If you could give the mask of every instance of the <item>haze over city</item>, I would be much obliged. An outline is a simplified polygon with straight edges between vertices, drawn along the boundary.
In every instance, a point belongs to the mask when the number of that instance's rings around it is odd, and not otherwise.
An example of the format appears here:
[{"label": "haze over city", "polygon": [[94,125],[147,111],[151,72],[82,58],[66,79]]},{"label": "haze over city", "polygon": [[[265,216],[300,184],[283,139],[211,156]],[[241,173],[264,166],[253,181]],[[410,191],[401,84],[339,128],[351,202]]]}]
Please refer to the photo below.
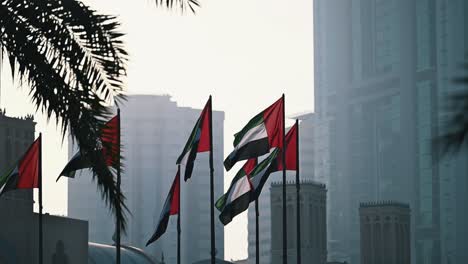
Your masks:
[{"label": "haze over city", "polygon": [[[286,111],[288,115],[313,110],[313,10],[311,1],[298,0],[287,4],[283,1],[224,1],[204,0],[195,15],[188,11],[181,15],[180,11],[156,7],[152,1],[128,1],[86,0],[89,5],[100,12],[117,16],[122,25],[121,31],[126,34],[123,39],[130,54],[126,84],[127,94],[168,94],[180,105],[201,109],[209,96],[213,95],[213,109],[225,112],[225,155],[231,151],[233,135],[242,128],[243,123],[285,93],[287,102]],[[45,212],[67,215],[67,179],[55,180],[68,159],[67,138],[62,144],[60,132],[52,119],[48,124],[43,116],[35,112],[28,96],[28,87],[14,89],[9,68],[3,67],[0,107],[5,108],[9,116],[21,116],[35,113],[36,133],[44,132],[44,151],[51,153],[44,157],[44,204]],[[247,238],[246,215],[241,215],[226,227],[226,259],[241,259],[247,257]],[[223,180],[227,189],[237,166]]]},{"label": "haze over city", "polygon": [[[39,264],[168,264],[303,264],[463,264],[468,258],[468,151],[468,0],[297,0],[290,2],[274,0],[48,0],[0,0],[0,226],[0,263]],[[70,128],[66,133],[60,130],[61,123]],[[47,121],[46,112],[54,117]]]}]

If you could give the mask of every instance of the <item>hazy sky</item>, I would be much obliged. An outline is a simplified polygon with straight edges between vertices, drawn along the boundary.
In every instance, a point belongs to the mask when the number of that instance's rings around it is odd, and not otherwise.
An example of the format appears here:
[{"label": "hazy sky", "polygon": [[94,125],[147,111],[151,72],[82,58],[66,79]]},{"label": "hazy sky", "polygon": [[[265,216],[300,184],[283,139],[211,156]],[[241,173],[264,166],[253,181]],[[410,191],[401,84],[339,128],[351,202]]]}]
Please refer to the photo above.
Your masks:
[{"label": "hazy sky", "polygon": [[[119,16],[130,56],[127,84],[128,94],[170,94],[179,105],[202,108],[209,94],[213,94],[213,109],[226,112],[225,129],[225,154],[231,152],[233,135],[252,117],[280,97],[282,93],[286,93],[286,115],[313,109],[313,19],[312,0],[294,0],[290,1],[268,0],[201,0],[202,6],[195,15],[188,13],[181,16],[179,12],[171,12],[156,7],[151,0],[84,0],[99,11]],[[67,192],[66,179],[55,184],[55,179],[67,160],[66,142],[61,148],[61,140],[53,122],[47,125],[43,117],[36,115],[36,132],[44,132],[44,203],[45,211],[56,214],[67,214]],[[8,71],[4,68],[3,73],[0,106],[7,109],[7,114],[13,116],[35,112],[27,96],[28,88],[14,89]],[[227,259],[247,258],[247,217],[244,213],[225,228],[225,254]],[[237,167],[224,178],[226,189]]]}]

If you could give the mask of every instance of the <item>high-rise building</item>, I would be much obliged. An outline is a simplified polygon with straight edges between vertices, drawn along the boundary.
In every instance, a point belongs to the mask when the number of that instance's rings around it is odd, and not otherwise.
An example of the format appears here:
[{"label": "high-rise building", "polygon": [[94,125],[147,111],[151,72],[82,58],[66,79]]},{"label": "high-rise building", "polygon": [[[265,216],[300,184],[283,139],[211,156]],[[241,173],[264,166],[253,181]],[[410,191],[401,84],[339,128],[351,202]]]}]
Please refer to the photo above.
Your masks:
[{"label": "high-rise building", "polygon": [[390,201],[361,203],[359,210],[360,220],[361,264],[373,264],[377,263],[394,264],[411,264],[410,231],[410,210],[409,205]]},{"label": "high-rise building", "polygon": [[468,58],[468,0],[314,0],[315,113],[317,142],[322,144],[315,154],[322,160],[316,164],[317,177],[326,177],[329,190],[329,255],[331,259],[355,264],[360,262],[359,241],[359,217],[356,209],[361,201],[378,200],[398,200],[409,203],[412,209],[411,238],[412,264],[458,263],[468,259],[468,245],[465,241],[468,236],[468,206],[465,202],[468,198],[466,153],[456,158],[439,159],[439,155],[432,149],[432,139],[444,132],[447,117],[443,108],[448,93],[458,88],[451,80],[460,72],[460,64]]},{"label": "high-rise building", "polygon": [[[301,181],[300,195],[301,217],[301,259],[302,263],[308,263],[327,264],[327,232],[326,213],[327,191],[325,185],[311,181]],[[276,182],[271,185],[270,195],[271,203],[271,264],[278,264],[282,263],[283,249],[282,217],[283,213],[283,186],[282,182]],[[290,182],[286,185],[287,213],[287,257],[289,263],[295,263],[297,259],[297,208],[296,203],[297,199],[295,182]]]},{"label": "high-rise building", "polygon": [[[176,216],[171,217],[166,234],[150,246],[144,246],[156,228],[162,208],[177,170],[176,162],[202,110],[179,106],[167,96],[134,95],[129,97],[121,109],[121,120],[124,163],[125,167],[122,177],[122,187],[130,213],[128,217],[128,230],[121,243],[142,248],[149,254],[159,259],[163,254],[167,263],[176,263]],[[191,179],[181,184],[181,237],[182,263],[191,263],[195,261],[210,258],[210,188],[209,153],[198,153]],[[87,171],[69,181],[69,215],[81,219],[89,220],[90,241],[101,243],[112,243],[111,239],[114,232],[114,223],[99,194]],[[224,148],[223,144],[224,112],[213,111],[214,179],[215,198],[221,196],[224,190],[223,183],[224,174],[223,161]],[[224,229],[220,221],[215,221],[217,258],[224,258]],[[77,151],[70,146],[70,155]]]},{"label": "high-rise building", "polygon": [[[300,120],[299,130],[300,134],[300,144],[299,148],[300,152],[300,178],[304,180],[320,180],[314,178],[314,134],[313,132],[314,118],[314,113],[304,113],[291,116],[291,118]],[[266,183],[259,198],[259,205],[261,217],[259,222],[261,238],[260,249],[260,263],[265,264],[271,264],[271,232],[271,221],[270,186],[273,181],[280,181],[282,178],[282,172],[277,172],[270,175],[270,177]],[[255,250],[255,210],[254,203],[251,203],[248,212],[248,262],[254,264],[256,251]],[[287,171],[287,180],[295,180],[295,172]]]}]

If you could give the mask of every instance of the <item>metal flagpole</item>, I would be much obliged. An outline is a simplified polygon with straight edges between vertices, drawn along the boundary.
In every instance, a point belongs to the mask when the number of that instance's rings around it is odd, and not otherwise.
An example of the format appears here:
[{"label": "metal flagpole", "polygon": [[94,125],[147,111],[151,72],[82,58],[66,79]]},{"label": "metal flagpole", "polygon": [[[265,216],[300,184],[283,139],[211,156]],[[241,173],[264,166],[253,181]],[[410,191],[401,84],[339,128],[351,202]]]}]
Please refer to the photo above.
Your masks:
[{"label": "metal flagpole", "polygon": [[177,264],[180,264],[181,262],[181,247],[180,243],[181,231],[181,227],[180,223],[181,219],[181,205],[180,207],[181,201],[181,187],[180,182],[181,184],[180,175],[180,163],[178,166],[178,177],[179,191],[178,196],[179,194],[178,206],[178,210],[177,229]]},{"label": "metal flagpole", "polygon": [[211,264],[215,264],[215,256],[216,252],[215,242],[214,209],[214,178],[213,155],[213,140],[212,117],[212,97],[210,94],[209,101],[209,122],[210,144],[210,155],[209,159],[210,167],[210,203],[211,225]]},{"label": "metal flagpole", "polygon": [[[120,194],[121,190],[121,173],[120,146],[121,141],[120,134],[120,108],[118,108],[117,111],[117,119],[118,123],[117,126],[118,134],[117,143],[119,150],[117,160],[118,158],[117,179],[117,193]],[[119,264],[121,263],[121,223],[119,217],[116,218],[116,263]],[[117,202],[119,203],[117,215],[118,216],[120,215],[120,195],[118,195],[117,198]]]},{"label": "metal flagpole", "polygon": [[299,121],[300,120],[296,119],[296,130],[297,128],[296,135],[296,187],[296,195],[297,217],[297,264],[301,264],[301,225],[300,216],[301,218],[300,209],[300,174],[299,163],[300,165],[299,158]]},{"label": "metal flagpole", "polygon": [[258,197],[255,201],[255,205],[256,219],[256,264],[259,264],[260,262],[259,245],[259,214]]},{"label": "metal flagpole", "polygon": [[283,93],[282,97],[283,105],[283,114],[282,112],[283,118],[283,125],[282,146],[283,146],[282,151],[283,176],[283,190],[282,188],[283,194],[283,228],[283,264],[287,264],[287,217],[286,212],[287,214],[286,207],[286,160],[285,156],[286,154],[285,133],[285,96]]},{"label": "metal flagpole", "polygon": [[42,192],[42,133],[39,133],[39,153],[38,162],[39,176],[38,183],[39,206],[39,264],[43,264],[43,219]]},{"label": "metal flagpole", "polygon": [[0,107],[1,105],[1,100],[2,84],[2,68],[3,64],[2,66],[3,60],[3,49],[0,43]]}]

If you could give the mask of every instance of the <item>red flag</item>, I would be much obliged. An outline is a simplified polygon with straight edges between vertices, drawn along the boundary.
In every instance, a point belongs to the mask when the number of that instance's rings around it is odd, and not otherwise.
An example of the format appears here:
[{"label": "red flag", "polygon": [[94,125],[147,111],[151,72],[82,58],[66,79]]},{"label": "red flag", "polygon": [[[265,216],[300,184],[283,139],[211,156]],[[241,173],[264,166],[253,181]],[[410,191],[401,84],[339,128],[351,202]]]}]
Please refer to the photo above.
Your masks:
[{"label": "red flag", "polygon": [[[105,158],[107,166],[112,166],[113,163],[117,158],[120,154],[120,146],[118,146],[120,129],[119,130],[120,125],[118,116],[115,116],[110,120],[106,123],[104,128],[102,128],[101,140],[103,144],[103,148],[102,151]],[[110,151],[108,150],[109,146],[112,150]]]},{"label": "red flag", "polygon": [[152,243],[159,239],[165,232],[171,215],[177,215],[179,212],[180,188],[180,181],[179,179],[180,175],[180,171],[178,168],[177,173],[167,197],[162,210],[158,224],[155,231],[151,237],[148,241],[146,245],[147,246]]},{"label": "red flag", "polygon": [[[297,153],[297,138],[298,126],[296,123],[295,125],[291,127],[285,137],[286,151],[286,157],[285,161],[286,165],[286,170],[291,170],[293,171],[297,169],[297,158],[298,160]],[[281,171],[283,168],[282,158],[282,154],[280,151],[280,155],[278,157],[278,171]]]},{"label": "red flag", "polygon": [[263,112],[264,120],[268,136],[269,146],[271,148],[275,147],[282,148],[283,144],[282,138],[284,134],[284,120],[283,116],[284,106],[284,100],[282,96],[281,98]]},{"label": "red flag", "polygon": [[18,178],[17,189],[24,189],[39,188],[39,163],[40,147],[41,141],[39,137],[29,148],[21,160],[18,165],[19,176]]},{"label": "red flag", "polygon": [[203,152],[210,151],[210,135],[209,122],[211,117],[210,116],[212,112],[211,105],[211,96],[209,100],[206,104],[202,112],[200,117],[201,121],[200,128],[201,129],[200,133],[200,139],[199,139],[197,152]]},{"label": "red flag", "polygon": [[182,152],[178,158],[176,164],[185,166],[184,171],[184,180],[187,181],[191,176],[193,169],[195,160],[198,152],[205,152],[211,150],[210,137],[210,131],[211,105],[211,97],[210,97],[203,110],[195,125],[185,146]]},{"label": "red flag", "polygon": [[249,175],[257,165],[258,163],[257,158],[253,158],[249,159],[244,165],[243,168],[246,174]]},{"label": "red flag", "polygon": [[[101,134],[100,138],[102,146],[101,152],[105,160],[107,166],[111,166],[118,163],[118,159],[120,155],[119,137],[120,131],[119,117],[117,115],[107,122],[101,130]],[[70,178],[74,178],[76,171],[87,168],[91,168],[91,164],[86,157],[81,155],[81,152],[77,152],[72,158],[66,165],[58,177],[57,182],[61,176],[65,176]]]},{"label": "red flag", "polygon": [[40,150],[41,138],[39,137],[29,148],[19,162],[7,173],[0,177],[0,195],[8,191],[18,189],[26,189],[39,188],[39,174]]},{"label": "red flag", "polygon": [[177,173],[172,185],[171,190],[172,200],[171,198],[170,210],[169,215],[176,215],[179,213],[180,189],[180,179],[179,181],[180,175],[180,170],[177,170]]}]

